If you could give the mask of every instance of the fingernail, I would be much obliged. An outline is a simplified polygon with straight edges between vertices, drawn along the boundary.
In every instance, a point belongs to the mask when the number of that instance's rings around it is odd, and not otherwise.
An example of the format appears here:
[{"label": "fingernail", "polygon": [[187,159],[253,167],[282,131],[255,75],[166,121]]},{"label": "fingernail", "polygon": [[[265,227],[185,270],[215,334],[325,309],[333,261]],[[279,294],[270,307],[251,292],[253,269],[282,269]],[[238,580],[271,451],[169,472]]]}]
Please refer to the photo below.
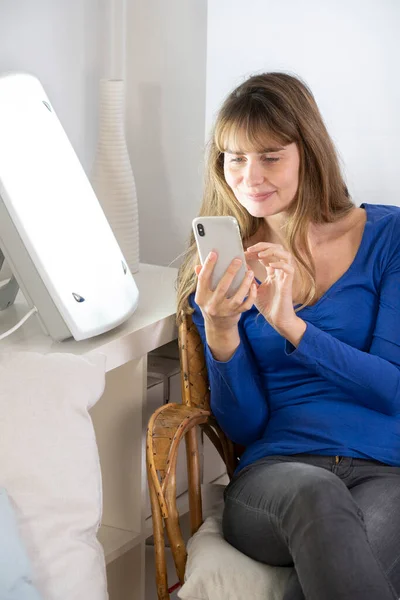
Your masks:
[{"label": "fingernail", "polygon": [[209,257],[210,260],[214,260],[216,257],[216,253],[214,252],[210,252]]},{"label": "fingernail", "polygon": [[254,274],[251,270],[247,272],[249,273],[247,274],[249,278],[252,278]]},{"label": "fingernail", "polygon": [[233,263],[236,267],[237,266],[241,265],[242,262],[241,259],[237,258],[235,259],[234,259]]}]

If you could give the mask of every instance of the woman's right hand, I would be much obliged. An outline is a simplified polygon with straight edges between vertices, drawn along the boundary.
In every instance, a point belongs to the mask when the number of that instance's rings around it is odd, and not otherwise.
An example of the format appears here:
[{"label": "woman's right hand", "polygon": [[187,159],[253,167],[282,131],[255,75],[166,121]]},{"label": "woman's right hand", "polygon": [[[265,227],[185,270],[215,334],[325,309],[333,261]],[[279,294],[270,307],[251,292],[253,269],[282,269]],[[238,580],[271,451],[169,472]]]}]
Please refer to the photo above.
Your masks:
[{"label": "woman's right hand", "polygon": [[221,361],[228,361],[232,356],[240,344],[240,338],[238,328],[238,324],[241,314],[251,308],[256,298],[257,288],[254,282],[254,275],[252,271],[248,271],[240,287],[232,297],[228,299],[226,295],[233,280],[241,265],[241,259],[235,259],[230,265],[213,292],[211,288],[211,278],[217,258],[216,252],[210,252],[203,266],[197,264],[195,271],[198,278],[195,300],[200,308],[204,318],[206,339],[209,347],[215,359]]},{"label": "woman's right hand", "polygon": [[252,271],[248,270],[241,285],[235,294],[228,299],[226,295],[231,284],[242,263],[240,259],[233,260],[214,291],[210,290],[211,278],[217,258],[216,252],[211,252],[208,256],[203,266],[199,265],[195,266],[195,271],[198,278],[195,300],[202,312],[207,330],[211,327],[216,330],[226,331],[231,330],[236,330],[241,314],[251,308],[256,298],[257,291],[257,287],[254,281],[254,275]]}]

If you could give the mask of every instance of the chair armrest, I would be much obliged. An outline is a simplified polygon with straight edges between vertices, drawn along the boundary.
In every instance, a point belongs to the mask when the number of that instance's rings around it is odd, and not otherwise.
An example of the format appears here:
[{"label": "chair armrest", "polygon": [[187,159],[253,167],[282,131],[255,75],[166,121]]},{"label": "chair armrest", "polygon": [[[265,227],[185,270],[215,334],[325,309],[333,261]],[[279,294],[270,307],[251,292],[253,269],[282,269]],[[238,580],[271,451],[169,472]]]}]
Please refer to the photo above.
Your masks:
[{"label": "chair armrest", "polygon": [[168,518],[168,509],[165,497],[167,489],[169,498],[176,493],[176,465],[179,443],[186,434],[196,426],[207,422],[210,416],[210,412],[202,409],[181,404],[170,403],[158,408],[151,417],[148,424],[146,450],[148,474],[157,495],[163,517]]},{"label": "chair armrest", "polygon": [[189,483],[189,493],[190,503],[196,525],[201,522],[201,501],[197,441],[195,427],[202,423],[206,423],[210,416],[210,412],[196,407],[171,403],[163,406],[156,410],[150,418],[147,431],[146,448],[147,472],[152,511],[153,530],[155,546],[156,566],[156,575],[158,598],[165,600],[169,599],[165,553],[163,520],[165,525],[179,580],[183,584],[187,554],[179,523],[179,517],[176,505],[176,465],[179,443],[186,434]]}]

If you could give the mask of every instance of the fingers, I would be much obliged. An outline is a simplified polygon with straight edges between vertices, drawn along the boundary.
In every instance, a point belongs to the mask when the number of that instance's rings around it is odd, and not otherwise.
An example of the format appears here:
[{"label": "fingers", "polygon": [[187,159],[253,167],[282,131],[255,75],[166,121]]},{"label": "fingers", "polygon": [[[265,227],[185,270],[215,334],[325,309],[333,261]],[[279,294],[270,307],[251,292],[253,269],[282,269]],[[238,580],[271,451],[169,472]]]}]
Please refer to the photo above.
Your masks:
[{"label": "fingers", "polygon": [[272,264],[272,262],[283,261],[281,260],[285,261],[289,264],[293,263],[292,262],[292,255],[287,251],[274,248],[273,250],[272,248],[258,253],[258,260],[264,264]]},{"label": "fingers", "polygon": [[206,285],[210,283],[211,278],[214,267],[217,260],[217,252],[210,252],[198,274],[199,280]]},{"label": "fingers", "polygon": [[284,261],[278,261],[276,262],[270,263],[268,268],[274,270],[274,273],[271,273],[271,276],[276,275],[276,270],[285,273],[289,276],[293,276],[295,271],[294,266]]},{"label": "fingers", "polygon": [[[209,314],[221,315],[227,308],[230,312],[234,309],[237,313],[241,312],[240,308],[244,300],[249,293],[249,288],[254,276],[253,272],[247,272],[239,289],[235,295],[236,297],[233,303],[231,298],[226,298],[227,293],[234,278],[242,266],[242,260],[238,258],[233,260],[219,282],[215,290],[211,290],[211,279],[217,256],[215,252],[209,254],[203,266],[197,264],[194,269],[198,279],[198,283],[196,287],[195,301],[200,306],[204,306],[207,304]],[[240,302],[237,300],[241,296]]]},{"label": "fingers", "polygon": [[248,250],[247,249],[244,253],[246,261],[255,260],[257,260],[258,256],[258,252],[256,250],[255,252]]},{"label": "fingers", "polygon": [[231,284],[235,276],[239,270],[242,264],[242,259],[236,258],[231,262],[226,271],[219,282],[215,290],[215,298],[217,301],[221,301],[225,298]]},{"label": "fingers", "polygon": [[246,254],[246,260],[257,260],[266,266],[277,259],[286,261],[290,264],[293,262],[291,253],[284,249],[283,245],[262,242],[255,245],[247,249]]},{"label": "fingers", "polygon": [[267,280],[270,280],[276,276],[275,271],[275,269],[269,265],[266,267]]},{"label": "fingers", "polygon": [[251,246],[249,246],[246,251],[252,254],[258,254],[258,253],[271,248],[274,248],[278,250],[284,250],[284,247],[280,244],[271,243],[267,242],[261,242]]},{"label": "fingers", "polygon": [[254,273],[250,270],[248,270],[244,278],[242,283],[236,293],[230,299],[231,306],[237,308],[242,305],[245,299],[249,294],[251,290],[251,286],[254,278]]},{"label": "fingers", "polygon": [[241,307],[240,312],[244,312],[250,310],[254,304],[256,300],[257,294],[257,286],[255,282],[253,282],[250,287],[250,290],[246,300],[243,303]]},{"label": "fingers", "polygon": [[198,280],[196,291],[196,298],[200,298],[207,293],[210,288],[211,282],[211,278],[217,259],[217,252],[210,252],[205,261],[203,265],[196,265],[195,270]]}]

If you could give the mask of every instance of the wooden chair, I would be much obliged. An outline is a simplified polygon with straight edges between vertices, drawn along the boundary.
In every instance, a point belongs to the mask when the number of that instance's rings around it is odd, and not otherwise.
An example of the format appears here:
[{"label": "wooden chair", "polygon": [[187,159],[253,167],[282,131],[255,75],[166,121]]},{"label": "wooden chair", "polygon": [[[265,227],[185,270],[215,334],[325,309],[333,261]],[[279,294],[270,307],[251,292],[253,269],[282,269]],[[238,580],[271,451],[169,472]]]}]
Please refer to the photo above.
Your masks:
[{"label": "wooden chair", "polygon": [[226,465],[228,475],[231,477],[236,467],[239,450],[225,435],[217,424],[210,410],[209,397],[209,386],[202,342],[190,315],[186,316],[179,328],[179,344],[181,367],[182,395],[183,404],[166,404],[155,411],[148,424],[146,449],[148,481],[151,501],[155,552],[157,592],[159,600],[169,600],[164,537],[164,526],[170,545],[179,581],[183,586],[187,554],[179,523],[179,517],[176,504],[176,466],[179,443],[186,437],[190,518],[192,536],[203,522],[201,493],[200,466],[196,426],[200,426],[213,443]]}]

